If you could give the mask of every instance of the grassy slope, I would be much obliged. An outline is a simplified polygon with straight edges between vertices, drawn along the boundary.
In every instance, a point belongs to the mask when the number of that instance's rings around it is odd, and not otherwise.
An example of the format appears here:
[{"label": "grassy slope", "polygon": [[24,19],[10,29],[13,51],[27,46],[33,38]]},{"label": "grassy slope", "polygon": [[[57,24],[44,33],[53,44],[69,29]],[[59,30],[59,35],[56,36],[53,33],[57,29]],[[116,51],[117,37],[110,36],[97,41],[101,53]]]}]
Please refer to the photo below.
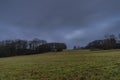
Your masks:
[{"label": "grassy slope", "polygon": [[34,55],[24,56],[15,57],[3,58],[0,59],[0,80],[120,80],[120,51],[110,50],[112,51],[67,51],[55,53],[50,53]]}]

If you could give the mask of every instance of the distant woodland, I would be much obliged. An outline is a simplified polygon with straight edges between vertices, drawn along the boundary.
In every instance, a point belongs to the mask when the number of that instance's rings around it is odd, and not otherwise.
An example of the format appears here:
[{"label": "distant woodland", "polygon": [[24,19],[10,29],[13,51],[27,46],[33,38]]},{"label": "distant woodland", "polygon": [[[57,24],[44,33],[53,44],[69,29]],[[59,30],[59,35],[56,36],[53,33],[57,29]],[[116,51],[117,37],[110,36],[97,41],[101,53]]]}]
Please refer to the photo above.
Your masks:
[{"label": "distant woodland", "polygon": [[[53,51],[61,51],[65,49],[67,49],[67,47],[65,43],[60,43],[56,42],[52,43],[49,43],[45,40],[41,40],[36,38],[34,39],[29,41],[27,40],[15,39],[17,40],[6,40],[0,41],[0,57],[6,57],[13,56],[24,55],[37,54]],[[103,50],[116,49],[120,49],[120,33],[118,37],[116,35],[112,34],[108,34],[106,35],[105,35],[104,39],[100,40],[95,40],[91,42],[84,47],[81,47],[77,46],[79,47],[74,46],[73,49],[76,50],[83,49],[98,50]]]},{"label": "distant woodland", "polygon": [[120,49],[120,34],[117,36],[113,34],[107,34],[103,37],[105,38],[101,40],[95,40],[91,42],[88,43],[90,44],[88,44],[84,47],[78,47],[74,46],[73,49],[84,49],[97,50],[103,50],[116,49]]},{"label": "distant woodland", "polygon": [[6,40],[0,41],[0,57],[16,56],[21,55],[26,55],[35,54],[47,52],[52,51],[62,51],[62,50],[67,48],[66,44],[62,43],[48,43],[46,40],[34,39],[30,41],[18,39],[16,40]]}]

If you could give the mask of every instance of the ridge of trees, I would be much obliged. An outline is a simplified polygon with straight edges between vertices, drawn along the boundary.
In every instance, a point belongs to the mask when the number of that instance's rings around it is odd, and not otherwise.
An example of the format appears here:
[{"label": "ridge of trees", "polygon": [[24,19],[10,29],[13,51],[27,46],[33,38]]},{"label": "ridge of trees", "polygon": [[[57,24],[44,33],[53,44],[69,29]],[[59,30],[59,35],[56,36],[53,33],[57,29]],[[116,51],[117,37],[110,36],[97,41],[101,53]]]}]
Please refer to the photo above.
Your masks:
[{"label": "ridge of trees", "polygon": [[106,50],[111,49],[120,49],[120,43],[116,36],[113,34],[108,34],[104,36],[104,39],[100,40],[95,40],[89,43],[85,48],[88,49],[102,49]]},{"label": "ridge of trees", "polygon": [[[41,40],[36,38],[34,39],[29,41],[27,40],[15,39],[17,40],[6,40],[0,41],[0,57],[7,57],[11,56],[26,55],[35,54],[47,52],[53,49],[47,45],[49,43],[45,40]],[[65,49],[66,49],[66,45],[63,43],[59,43],[64,45],[61,45],[65,47],[64,48]],[[56,46],[60,46],[56,43],[54,43],[58,45]],[[46,48],[47,46],[49,49],[49,50]],[[64,47],[59,48],[62,49],[64,49],[62,48]]]},{"label": "ridge of trees", "polygon": [[103,37],[105,38],[100,40],[95,40],[93,41],[88,43],[85,47],[81,47],[77,48],[75,45],[73,48],[74,50],[79,49],[89,49],[93,50],[102,49],[106,50],[113,49],[120,49],[120,35],[119,33],[117,38],[116,35],[112,34],[107,34]]}]

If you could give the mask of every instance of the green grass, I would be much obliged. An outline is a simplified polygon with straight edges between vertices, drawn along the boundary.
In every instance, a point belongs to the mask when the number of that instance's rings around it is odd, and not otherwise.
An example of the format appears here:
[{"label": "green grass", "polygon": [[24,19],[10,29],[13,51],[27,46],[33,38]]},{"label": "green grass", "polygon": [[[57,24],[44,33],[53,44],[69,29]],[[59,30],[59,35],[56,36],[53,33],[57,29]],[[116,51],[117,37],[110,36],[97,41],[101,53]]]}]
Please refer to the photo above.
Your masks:
[{"label": "green grass", "polygon": [[101,51],[97,51],[81,50],[75,51],[69,50],[67,51],[61,52],[57,52],[41,54],[36,55],[20,56],[16,57],[0,58],[0,80],[120,80],[120,50]]}]

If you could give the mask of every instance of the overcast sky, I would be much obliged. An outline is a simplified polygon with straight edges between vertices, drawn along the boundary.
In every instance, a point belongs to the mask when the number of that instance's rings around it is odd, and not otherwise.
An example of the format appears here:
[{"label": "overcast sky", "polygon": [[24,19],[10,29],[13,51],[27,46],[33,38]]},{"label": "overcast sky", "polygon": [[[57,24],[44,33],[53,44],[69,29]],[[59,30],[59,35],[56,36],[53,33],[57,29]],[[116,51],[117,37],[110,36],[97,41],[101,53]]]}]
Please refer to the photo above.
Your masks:
[{"label": "overcast sky", "polygon": [[7,39],[30,39],[37,38],[46,40],[49,42],[65,42],[68,46],[70,48],[74,45],[78,45],[82,46],[93,40],[103,38],[104,35],[110,33],[119,33],[120,29],[120,0],[0,0],[0,40]]}]

